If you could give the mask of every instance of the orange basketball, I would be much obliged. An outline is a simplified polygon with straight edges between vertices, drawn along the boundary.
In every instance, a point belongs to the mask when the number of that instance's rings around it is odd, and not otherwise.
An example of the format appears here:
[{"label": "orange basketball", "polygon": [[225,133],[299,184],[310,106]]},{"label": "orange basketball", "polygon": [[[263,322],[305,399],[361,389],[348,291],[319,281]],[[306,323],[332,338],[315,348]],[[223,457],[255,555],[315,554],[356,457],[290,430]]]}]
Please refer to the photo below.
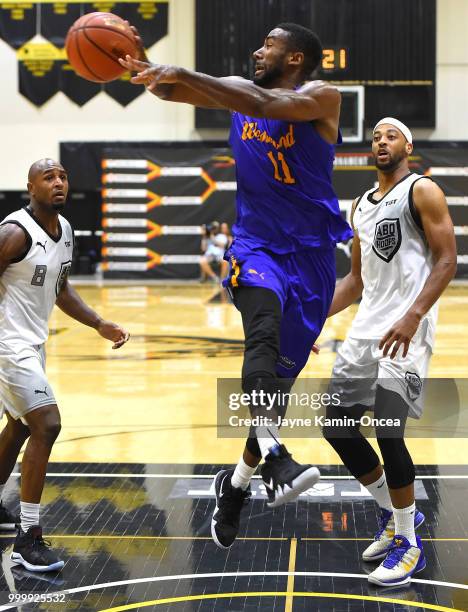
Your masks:
[{"label": "orange basketball", "polygon": [[118,59],[128,54],[134,57],[138,57],[138,50],[133,33],[128,24],[120,17],[110,13],[94,12],[82,16],[74,23],[68,32],[65,43],[68,59],[77,74],[86,79],[95,82],[108,82],[119,78],[126,70],[119,64]]}]

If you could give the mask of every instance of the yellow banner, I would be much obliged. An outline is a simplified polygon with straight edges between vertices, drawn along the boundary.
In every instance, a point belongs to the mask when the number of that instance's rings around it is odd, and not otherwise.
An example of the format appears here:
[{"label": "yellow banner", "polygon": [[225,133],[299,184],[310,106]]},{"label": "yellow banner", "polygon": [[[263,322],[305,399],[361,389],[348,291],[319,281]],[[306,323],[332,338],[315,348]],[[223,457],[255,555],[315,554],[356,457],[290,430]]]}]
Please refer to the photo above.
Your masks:
[{"label": "yellow banner", "polygon": [[47,60],[51,61],[66,60],[67,58],[65,49],[59,49],[49,42],[40,43],[28,42],[16,51],[18,60],[23,61],[31,60],[32,61]]}]

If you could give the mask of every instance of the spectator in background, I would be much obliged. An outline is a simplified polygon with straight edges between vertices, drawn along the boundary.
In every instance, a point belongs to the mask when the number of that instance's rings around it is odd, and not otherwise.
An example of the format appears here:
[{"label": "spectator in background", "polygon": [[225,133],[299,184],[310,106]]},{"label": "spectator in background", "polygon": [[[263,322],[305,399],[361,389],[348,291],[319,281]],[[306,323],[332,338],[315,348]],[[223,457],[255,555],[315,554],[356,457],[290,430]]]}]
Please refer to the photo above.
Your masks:
[{"label": "spectator in background", "polygon": [[[204,226],[204,232],[202,240],[202,250],[203,254],[200,260],[201,280],[203,282],[207,279],[213,282],[220,282],[220,276],[223,277],[227,274],[228,263],[223,260],[224,253],[230,242],[229,225],[222,223],[226,228],[227,234],[222,231],[219,222],[214,221],[210,224]],[[218,274],[212,269],[212,264],[217,264],[219,268]]]},{"label": "spectator in background", "polygon": [[226,249],[230,247],[231,244],[233,239],[230,228],[229,224],[226,222],[222,222],[220,226],[220,232],[227,236],[228,240],[226,247]]}]

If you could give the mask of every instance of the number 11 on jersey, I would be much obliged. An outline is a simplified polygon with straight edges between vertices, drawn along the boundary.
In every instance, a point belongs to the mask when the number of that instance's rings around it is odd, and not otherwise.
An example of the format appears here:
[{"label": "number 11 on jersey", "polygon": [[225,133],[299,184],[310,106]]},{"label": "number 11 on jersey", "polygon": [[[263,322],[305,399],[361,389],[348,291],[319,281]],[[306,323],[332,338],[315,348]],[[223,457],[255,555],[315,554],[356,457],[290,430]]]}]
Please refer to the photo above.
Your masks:
[{"label": "number 11 on jersey", "polygon": [[268,156],[273,165],[274,169],[274,178],[277,180],[286,184],[295,184],[296,180],[292,176],[288,165],[285,160],[284,156],[281,152],[277,152],[277,160],[273,151],[269,151]]}]

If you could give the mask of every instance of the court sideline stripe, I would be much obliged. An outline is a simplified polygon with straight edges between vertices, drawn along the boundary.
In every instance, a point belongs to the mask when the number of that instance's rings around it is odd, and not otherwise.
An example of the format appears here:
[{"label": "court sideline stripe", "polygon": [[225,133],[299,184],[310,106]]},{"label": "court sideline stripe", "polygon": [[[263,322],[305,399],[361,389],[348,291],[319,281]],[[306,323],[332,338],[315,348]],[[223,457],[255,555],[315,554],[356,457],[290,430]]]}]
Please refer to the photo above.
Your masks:
[{"label": "court sideline stripe", "polygon": [[[237,578],[259,576],[289,576],[290,572],[219,572],[215,573],[188,574],[161,576],[157,576],[89,585],[58,591],[52,591],[47,593],[51,595],[67,594],[70,595],[97,590],[129,585],[143,584],[155,582],[189,580],[213,578]],[[300,572],[294,572],[294,577],[310,577],[314,576],[319,577],[369,579],[367,574],[359,574],[332,572]],[[421,584],[466,590],[468,590],[468,584],[464,584],[422,579],[412,579],[412,582]],[[16,604],[9,604],[0,606],[0,611],[14,609],[24,605],[23,601]]]},{"label": "court sideline stripe", "polygon": [[381,596],[358,595],[343,593],[303,592],[253,592],[231,593],[220,593],[180,596],[130,604],[100,610],[100,612],[122,612],[152,606],[193,601],[200,601],[216,599],[246,598],[249,597],[284,597],[293,599],[294,596],[299,597],[352,600],[365,601],[369,601],[381,603],[402,604],[410,607],[441,612],[464,612],[463,610],[441,606],[437,604],[431,604],[420,601],[416,602]]},{"label": "court sideline stripe", "polygon": [[[297,538],[291,538],[289,559],[288,570],[289,574],[287,580],[287,586],[286,588],[287,592],[292,593],[294,590],[294,574],[296,562],[297,548]],[[286,596],[285,608],[285,612],[292,612],[293,608],[293,596]]]}]

